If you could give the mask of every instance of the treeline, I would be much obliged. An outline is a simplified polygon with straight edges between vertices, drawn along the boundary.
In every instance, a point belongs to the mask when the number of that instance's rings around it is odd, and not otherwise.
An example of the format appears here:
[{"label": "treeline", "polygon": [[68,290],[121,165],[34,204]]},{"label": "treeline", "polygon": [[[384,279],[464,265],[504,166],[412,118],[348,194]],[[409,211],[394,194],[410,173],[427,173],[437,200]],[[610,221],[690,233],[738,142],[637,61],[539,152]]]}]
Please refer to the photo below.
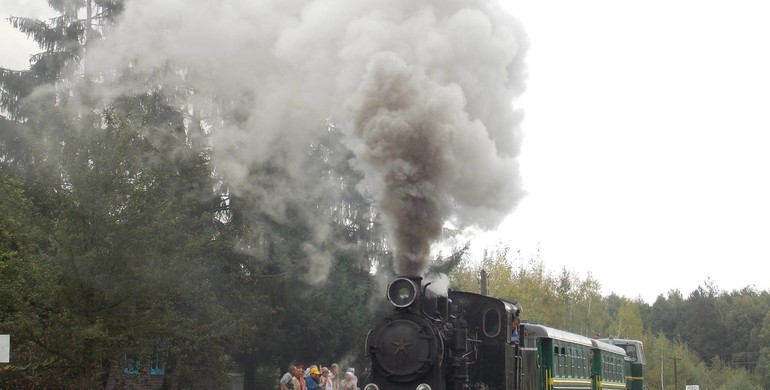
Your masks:
[{"label": "treeline", "polygon": [[482,263],[465,261],[449,275],[453,288],[470,291],[479,291],[481,270],[487,273],[488,295],[519,301],[524,307],[523,318],[528,321],[546,324],[590,337],[596,336],[629,338],[643,340],[647,356],[647,379],[650,389],[674,388],[676,380],[681,389],[686,384],[699,384],[701,389],[770,389],[770,292],[747,287],[738,291],[721,291],[709,281],[685,297],[677,290],[660,295],[652,305],[638,298],[632,299],[615,295],[601,296],[601,283],[589,275],[585,279],[566,269],[557,274],[548,271],[543,260],[538,258],[523,258],[517,253],[512,253],[505,247],[487,253]]}]

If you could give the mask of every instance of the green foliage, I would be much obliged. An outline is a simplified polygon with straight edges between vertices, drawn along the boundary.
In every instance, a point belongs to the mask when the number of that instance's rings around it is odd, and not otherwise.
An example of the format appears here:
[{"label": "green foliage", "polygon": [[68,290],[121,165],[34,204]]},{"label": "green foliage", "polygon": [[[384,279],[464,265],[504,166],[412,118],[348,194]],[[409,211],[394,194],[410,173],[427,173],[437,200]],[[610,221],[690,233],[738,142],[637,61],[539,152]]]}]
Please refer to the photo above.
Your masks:
[{"label": "green foliage", "polygon": [[766,388],[770,387],[770,347],[762,347],[758,358],[756,374],[758,378],[758,381],[762,388]]},{"label": "green foliage", "polygon": [[622,338],[637,339],[641,339],[643,335],[643,329],[639,306],[639,302],[633,302],[623,299],[617,312],[613,317],[610,326],[608,334],[611,336]]},{"label": "green foliage", "polygon": [[540,258],[524,259],[518,256],[514,259],[509,258],[510,251],[506,246],[491,252],[487,251],[481,264],[474,264],[469,261],[460,264],[450,275],[450,281],[453,289],[469,291],[479,291],[478,275],[483,268],[488,274],[488,295],[516,301],[524,306],[524,318],[532,322],[541,323],[579,333],[592,335],[598,333],[606,334],[609,321],[604,316],[605,304],[601,297],[599,284],[590,276],[583,280],[565,270],[558,276],[549,272]]},{"label": "green foliage", "polygon": [[[26,97],[30,95],[34,88],[43,83],[43,81],[33,73],[26,71],[19,71],[2,68],[0,68],[0,108],[7,112],[11,120],[18,120],[24,117],[21,105],[21,101]],[[8,128],[4,126],[3,133],[4,143],[8,141],[7,137],[11,134]]]},{"label": "green foliage", "polygon": [[13,316],[4,317],[3,325],[14,334],[18,350],[13,355],[28,357],[14,368],[28,376],[53,357],[56,364],[46,364],[47,371],[59,370],[58,379],[89,386],[105,382],[110,365],[105,363],[127,352],[140,353],[152,347],[153,339],[166,338],[173,344],[179,358],[194,356],[201,347],[185,345],[207,333],[205,328],[188,326],[212,315],[194,307],[212,293],[197,282],[204,280],[210,269],[202,256],[207,242],[212,235],[211,212],[203,212],[213,196],[210,172],[198,153],[188,149],[183,133],[162,134],[162,142],[156,142],[154,131],[181,126],[181,117],[171,115],[158,96],[147,95],[119,102],[100,113],[79,118],[68,118],[66,107],[52,110],[46,118],[32,118],[27,125],[43,136],[47,144],[46,153],[36,157],[38,172],[29,183],[26,200],[31,206],[26,207],[30,227],[40,224],[45,238],[36,243],[34,239],[20,235],[25,250],[17,252],[16,281],[26,288],[15,290]]}]

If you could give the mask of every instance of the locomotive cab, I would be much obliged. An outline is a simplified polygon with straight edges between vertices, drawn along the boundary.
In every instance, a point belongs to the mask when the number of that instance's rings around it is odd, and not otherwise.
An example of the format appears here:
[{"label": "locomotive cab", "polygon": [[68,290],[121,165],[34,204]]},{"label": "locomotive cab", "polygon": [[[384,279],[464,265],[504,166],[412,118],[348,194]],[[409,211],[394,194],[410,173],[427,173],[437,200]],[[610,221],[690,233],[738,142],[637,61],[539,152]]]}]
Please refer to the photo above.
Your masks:
[{"label": "locomotive cab", "polygon": [[[471,388],[498,390],[519,389],[521,385],[521,375],[522,365],[520,344],[510,342],[512,332],[511,323],[514,318],[518,318],[522,310],[518,303],[467,292],[450,291],[449,298],[458,306],[463,308],[463,312],[467,322],[467,327],[474,346],[474,353],[468,365],[468,381]],[[523,328],[519,327],[519,335]]]}]

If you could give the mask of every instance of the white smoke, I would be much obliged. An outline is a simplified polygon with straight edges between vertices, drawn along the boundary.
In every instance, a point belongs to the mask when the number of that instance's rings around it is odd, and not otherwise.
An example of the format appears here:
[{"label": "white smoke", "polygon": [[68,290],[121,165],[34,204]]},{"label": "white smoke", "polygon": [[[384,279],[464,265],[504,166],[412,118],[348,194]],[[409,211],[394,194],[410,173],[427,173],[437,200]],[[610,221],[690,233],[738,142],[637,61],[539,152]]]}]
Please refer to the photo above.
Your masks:
[{"label": "white smoke", "polygon": [[428,274],[424,280],[431,282],[427,287],[427,292],[433,295],[439,297],[447,297],[448,295],[450,285],[450,281],[449,277],[445,274]]},{"label": "white smoke", "polygon": [[[473,0],[278,0],[213,2],[201,0],[129,0],[119,24],[85,60],[90,71],[105,78],[111,70],[131,63],[132,76],[103,94],[108,96],[147,88],[145,75],[166,74],[165,86],[180,78],[190,90],[188,99],[202,118],[229,118],[212,124],[211,140],[216,164],[226,171],[234,193],[258,194],[266,209],[280,217],[282,200],[308,195],[287,189],[276,196],[253,184],[254,169],[269,161],[299,179],[303,174],[301,163],[308,141],[314,139],[322,121],[330,116],[345,133],[348,146],[355,152],[355,166],[364,171],[367,185],[385,219],[394,247],[397,273],[417,276],[428,264],[430,244],[439,238],[444,222],[493,228],[515,207],[523,195],[516,158],[520,148],[522,114],[511,104],[523,90],[523,57],[527,44],[520,25],[493,1]],[[315,249],[324,247],[322,236],[317,235],[305,249],[321,263],[329,260]],[[168,63],[188,70],[183,75],[176,71],[162,73]],[[328,265],[316,264],[314,268],[328,271]]]}]

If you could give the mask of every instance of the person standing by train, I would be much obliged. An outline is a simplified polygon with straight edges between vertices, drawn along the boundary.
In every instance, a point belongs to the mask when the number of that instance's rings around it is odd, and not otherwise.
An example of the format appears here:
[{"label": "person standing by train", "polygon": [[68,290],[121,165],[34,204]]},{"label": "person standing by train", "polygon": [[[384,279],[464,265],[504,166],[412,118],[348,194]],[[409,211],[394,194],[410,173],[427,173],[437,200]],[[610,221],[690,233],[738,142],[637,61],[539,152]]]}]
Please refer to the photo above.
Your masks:
[{"label": "person standing by train", "polygon": [[330,372],[329,376],[331,379],[333,387],[333,390],[339,390],[341,378],[339,372],[339,366],[337,363],[333,363],[330,368]]},{"label": "person standing by train", "polygon": [[345,377],[340,384],[340,390],[357,390],[357,379],[353,369],[349,368],[345,373]]},{"label": "person standing by train", "polygon": [[511,332],[510,343],[513,344],[518,344],[520,339],[519,329],[520,321],[519,317],[514,317],[511,322]]},{"label": "person standing by train", "polygon": [[334,390],[333,386],[332,379],[330,376],[331,373],[328,367],[322,367],[321,370],[321,381],[322,389],[325,390]]},{"label": "person standing by train", "polygon": [[295,390],[307,390],[306,385],[306,384],[304,376],[303,378],[304,370],[301,366],[299,366],[295,368],[294,373],[294,377],[293,379],[295,386],[294,385]]},{"label": "person standing by train", "polygon": [[309,375],[305,380],[307,390],[323,390],[321,386],[321,374],[317,366],[312,366],[310,370]]},{"label": "person standing by train", "polygon": [[281,390],[300,390],[294,388],[294,383],[292,379],[294,377],[296,368],[294,365],[289,365],[288,371],[282,376],[279,382]]}]

